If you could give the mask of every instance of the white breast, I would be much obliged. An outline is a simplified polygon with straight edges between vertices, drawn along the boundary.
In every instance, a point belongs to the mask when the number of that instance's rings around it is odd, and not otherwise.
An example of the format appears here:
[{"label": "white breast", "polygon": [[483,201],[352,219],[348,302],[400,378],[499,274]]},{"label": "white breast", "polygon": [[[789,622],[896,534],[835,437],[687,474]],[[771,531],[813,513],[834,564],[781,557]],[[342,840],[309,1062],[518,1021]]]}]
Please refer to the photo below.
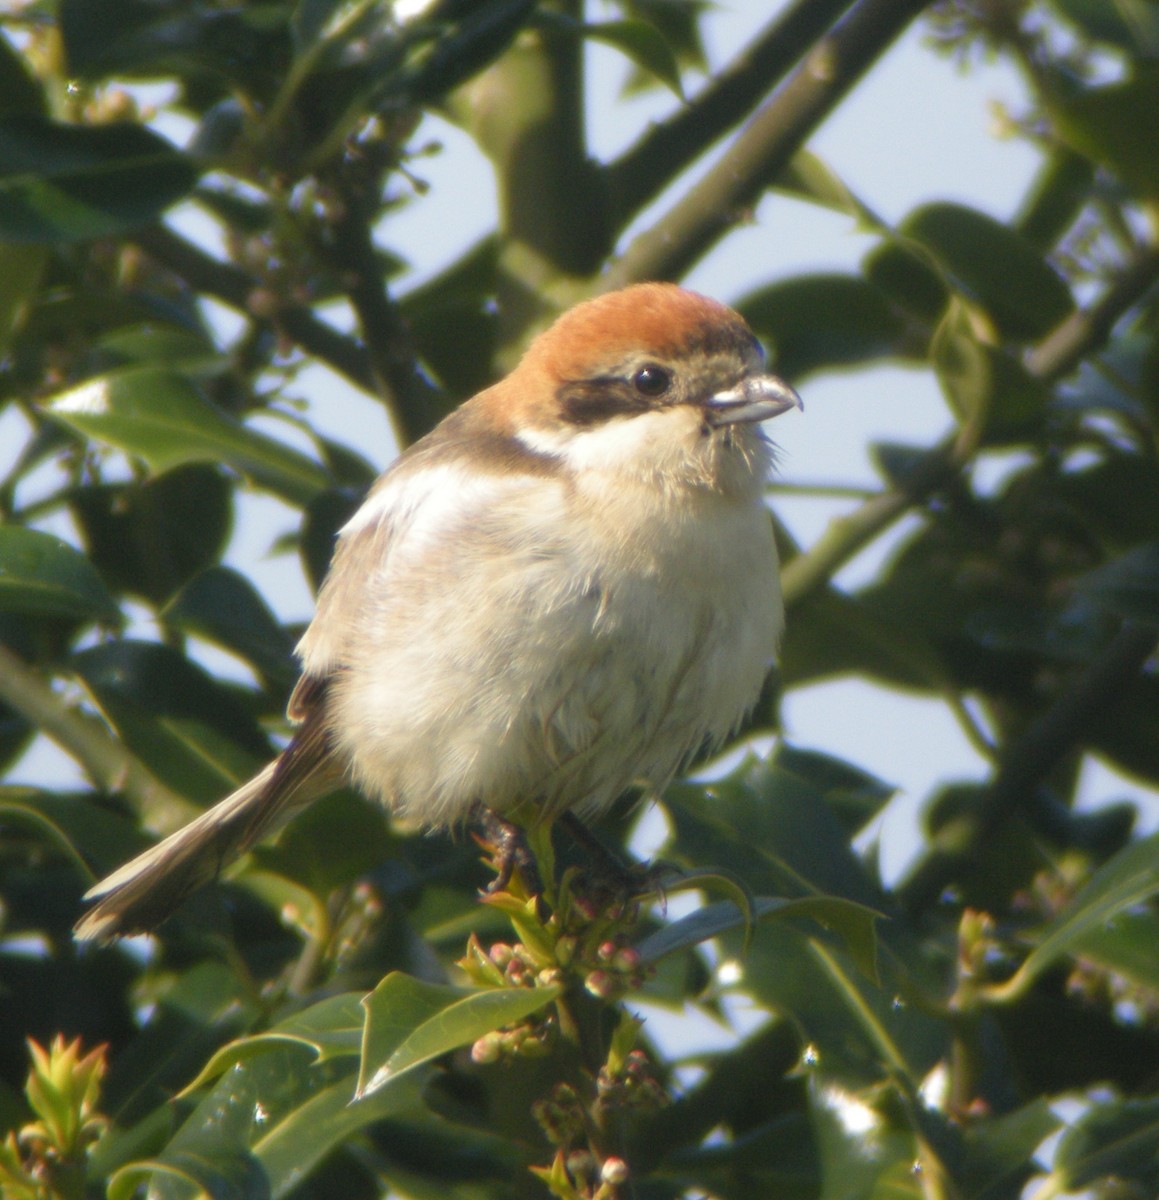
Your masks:
[{"label": "white breast", "polygon": [[359,786],[401,815],[433,827],[461,822],[478,801],[500,812],[537,804],[549,811],[602,811],[637,779],[661,786],[705,743],[722,741],[754,703],[774,653],[783,623],[770,521],[757,492],[741,499],[698,489],[674,498],[646,485],[615,496],[585,494],[564,477],[500,476],[470,480],[470,504],[453,504],[454,482],[443,475],[434,506],[396,496],[391,511],[423,512],[423,518],[395,531],[356,607],[356,620],[333,685],[335,739]]}]

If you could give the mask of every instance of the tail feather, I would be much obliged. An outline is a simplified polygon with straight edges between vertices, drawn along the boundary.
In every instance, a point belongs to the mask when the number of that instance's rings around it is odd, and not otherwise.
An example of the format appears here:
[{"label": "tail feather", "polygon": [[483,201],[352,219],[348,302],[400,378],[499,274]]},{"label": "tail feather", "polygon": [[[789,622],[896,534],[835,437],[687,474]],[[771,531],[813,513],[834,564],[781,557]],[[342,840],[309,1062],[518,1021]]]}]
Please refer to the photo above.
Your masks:
[{"label": "tail feather", "polygon": [[97,901],[75,926],[76,939],[104,942],[130,934],[150,931],[167,918],[186,897],[209,882],[262,835],[276,830],[306,803],[328,790],[334,782],[312,772],[289,788],[278,787],[280,758],[201,816],[109,875],[86,893],[85,899]]}]

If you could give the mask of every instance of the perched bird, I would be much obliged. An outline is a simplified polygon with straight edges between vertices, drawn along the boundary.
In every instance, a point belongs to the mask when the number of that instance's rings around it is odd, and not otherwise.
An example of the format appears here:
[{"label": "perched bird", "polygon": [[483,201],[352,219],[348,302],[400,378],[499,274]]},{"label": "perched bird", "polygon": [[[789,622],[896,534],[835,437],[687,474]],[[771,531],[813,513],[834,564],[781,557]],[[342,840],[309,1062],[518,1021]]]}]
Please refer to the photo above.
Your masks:
[{"label": "perched bird", "polygon": [[285,750],[259,774],[197,819],[94,886],[76,936],[101,940],[152,928],[226,864],[311,802],[348,781],[401,817],[431,829],[462,825],[479,807],[522,820],[602,813],[636,781],[661,789],[695,754],[725,739],[756,701],[778,645],[784,617],[771,521],[762,496],[772,450],[758,423],[801,405],[793,388],[764,370],[762,349],[741,316],[719,303],[671,284],[648,283],[607,294],[574,307],[535,340],[511,375],[467,401],[384,472],[341,534],[311,623],[297,648],[303,670],[287,710],[299,727]]}]

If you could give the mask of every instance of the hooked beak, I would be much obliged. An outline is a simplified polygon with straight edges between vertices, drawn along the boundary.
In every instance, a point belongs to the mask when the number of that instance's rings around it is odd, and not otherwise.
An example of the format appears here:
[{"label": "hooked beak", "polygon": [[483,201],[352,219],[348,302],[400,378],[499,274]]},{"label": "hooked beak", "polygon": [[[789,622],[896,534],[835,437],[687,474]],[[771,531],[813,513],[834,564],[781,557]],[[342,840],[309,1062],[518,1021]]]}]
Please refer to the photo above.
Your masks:
[{"label": "hooked beak", "polygon": [[768,374],[749,376],[733,387],[710,396],[706,402],[706,417],[709,424],[714,427],[765,421],[794,408],[803,410],[803,404],[797,392],[780,378]]}]

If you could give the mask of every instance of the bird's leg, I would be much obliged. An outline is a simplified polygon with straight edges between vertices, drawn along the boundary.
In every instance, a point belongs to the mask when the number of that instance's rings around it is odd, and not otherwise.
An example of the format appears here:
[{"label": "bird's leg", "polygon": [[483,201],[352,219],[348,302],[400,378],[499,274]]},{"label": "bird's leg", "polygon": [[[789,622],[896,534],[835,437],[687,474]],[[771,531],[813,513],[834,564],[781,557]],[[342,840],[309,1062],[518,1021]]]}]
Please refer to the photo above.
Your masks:
[{"label": "bird's leg", "polygon": [[612,851],[572,812],[567,812],[558,819],[588,860],[588,871],[595,885],[594,891],[627,900],[654,893],[664,898],[663,876],[671,872],[671,867],[664,865],[626,864]]},{"label": "bird's leg", "polygon": [[486,892],[491,894],[505,890],[517,869],[529,895],[538,897],[543,895],[543,885],[535,857],[530,848],[524,831],[519,825],[504,818],[487,807],[479,806],[476,816],[483,842],[491,850],[498,877],[486,887]]}]

